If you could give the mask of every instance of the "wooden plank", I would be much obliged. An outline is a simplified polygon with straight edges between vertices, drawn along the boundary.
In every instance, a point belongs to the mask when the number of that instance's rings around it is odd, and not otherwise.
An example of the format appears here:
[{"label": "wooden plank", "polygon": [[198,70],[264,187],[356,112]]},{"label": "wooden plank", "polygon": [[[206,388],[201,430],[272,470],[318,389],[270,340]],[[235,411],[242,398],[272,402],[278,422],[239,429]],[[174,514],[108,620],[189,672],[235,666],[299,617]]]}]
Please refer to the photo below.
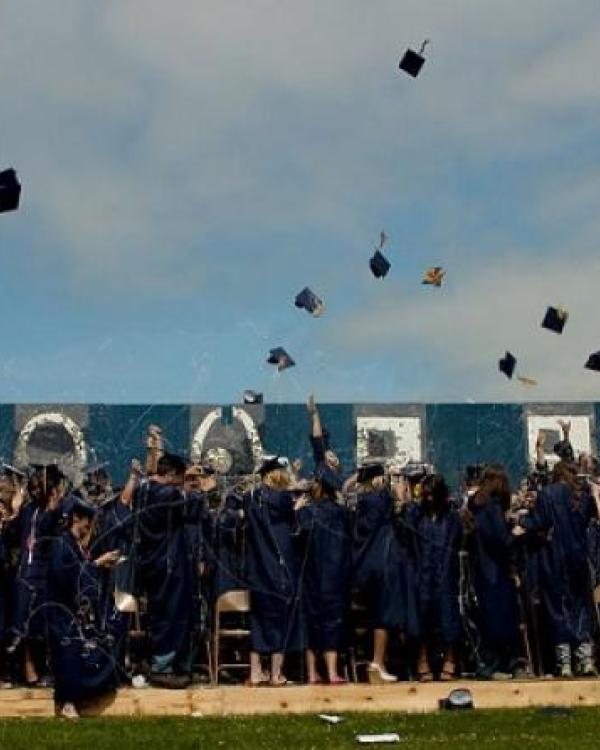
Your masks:
[{"label": "wooden plank", "polygon": [[[551,705],[584,706],[600,705],[600,679],[554,680],[491,682],[458,681],[451,683],[399,683],[387,686],[374,686],[363,684],[330,687],[301,685],[282,688],[201,687],[178,691],[150,688],[139,690],[124,688],[111,699],[92,703],[81,712],[85,715],[118,716],[214,716],[317,713],[372,712],[376,711],[425,712],[437,710],[441,699],[446,697],[451,690],[462,686],[472,691],[476,708],[509,708]],[[51,690],[36,690],[16,689],[0,691],[0,717],[54,716],[54,709]]]}]

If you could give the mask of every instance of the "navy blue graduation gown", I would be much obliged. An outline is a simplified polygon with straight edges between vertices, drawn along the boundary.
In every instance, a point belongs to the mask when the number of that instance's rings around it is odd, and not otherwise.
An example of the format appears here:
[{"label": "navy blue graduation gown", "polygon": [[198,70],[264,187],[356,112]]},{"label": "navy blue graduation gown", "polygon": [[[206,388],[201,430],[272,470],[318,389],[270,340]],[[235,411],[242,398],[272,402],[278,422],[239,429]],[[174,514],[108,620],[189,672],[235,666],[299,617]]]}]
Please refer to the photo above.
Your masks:
[{"label": "navy blue graduation gown", "polygon": [[253,650],[265,654],[296,651],[305,645],[300,615],[299,586],[300,562],[293,532],[295,523],[294,498],[290,492],[273,490],[264,484],[244,496],[245,544],[245,577],[250,591],[251,607],[251,642]]},{"label": "navy blue graduation gown", "polygon": [[11,584],[10,557],[10,550],[8,536],[6,530],[2,529],[0,532],[0,644],[7,634],[10,620]]},{"label": "navy blue graduation gown", "polygon": [[414,526],[417,552],[417,583],[420,623],[422,636],[426,638],[436,637],[444,644],[454,644],[461,638],[461,622],[459,606],[459,554],[462,537],[462,526],[458,513],[449,507],[435,516],[424,511],[422,506],[415,504],[409,510],[407,519]]},{"label": "navy blue graduation gown", "polygon": [[572,490],[564,483],[554,483],[545,488],[538,497],[535,509],[522,519],[521,524],[531,534],[543,537],[544,541],[539,554],[539,581],[543,605],[548,619],[554,644],[565,643],[578,644],[592,639],[592,601],[590,572],[588,558],[588,528],[592,517],[595,513],[595,507],[589,496],[584,493],[579,502],[575,501]]},{"label": "navy blue graduation gown", "polygon": [[473,500],[469,506],[475,520],[475,527],[470,539],[470,561],[473,584],[478,602],[476,618],[484,644],[493,650],[505,652],[517,647],[519,635],[518,626],[518,606],[515,586],[512,578],[514,557],[513,552],[514,538],[499,500],[492,497],[486,504],[478,504]]},{"label": "navy blue graduation gown", "polygon": [[60,509],[51,510],[40,508],[36,503],[30,502],[22,507],[13,523],[11,531],[16,538],[19,549],[19,557],[18,568],[14,583],[14,616],[12,628],[15,634],[20,637],[46,637],[46,617],[45,606],[47,599],[47,574],[52,541],[58,530],[61,517]]},{"label": "navy blue graduation gown", "polygon": [[308,647],[316,651],[341,651],[346,643],[346,631],[351,581],[351,527],[347,509],[328,497],[301,508],[297,513],[297,518],[304,542],[303,551],[302,601],[306,625]]},{"label": "navy blue graduation gown", "polygon": [[118,681],[113,650],[113,637],[102,628],[100,571],[87,557],[69,531],[65,531],[53,541],[48,573],[48,611],[49,637],[55,684],[55,699],[59,702],[75,702],[115,690]]},{"label": "navy blue graduation gown", "polygon": [[394,514],[394,501],[388,490],[365,492],[359,496],[355,514],[353,536],[353,585],[366,597],[372,628],[399,628],[408,636],[415,637],[418,633],[418,625],[414,566],[409,554],[407,541],[411,533],[402,522],[398,526]]},{"label": "navy blue graduation gown", "polygon": [[151,481],[140,483],[134,495],[134,511],[138,513],[137,525],[139,538],[137,556],[142,588],[146,591],[151,649],[153,658],[168,663],[176,671],[186,671],[191,648],[191,637],[193,618],[193,582],[185,536],[186,508],[189,499],[176,487]]},{"label": "navy blue graduation gown", "polygon": [[214,593],[215,597],[232,590],[248,588],[245,570],[245,525],[242,518],[244,502],[243,496],[231,492],[226,498],[224,506],[217,514],[214,535],[214,545],[212,551],[207,550],[207,557],[212,557],[214,568]]}]

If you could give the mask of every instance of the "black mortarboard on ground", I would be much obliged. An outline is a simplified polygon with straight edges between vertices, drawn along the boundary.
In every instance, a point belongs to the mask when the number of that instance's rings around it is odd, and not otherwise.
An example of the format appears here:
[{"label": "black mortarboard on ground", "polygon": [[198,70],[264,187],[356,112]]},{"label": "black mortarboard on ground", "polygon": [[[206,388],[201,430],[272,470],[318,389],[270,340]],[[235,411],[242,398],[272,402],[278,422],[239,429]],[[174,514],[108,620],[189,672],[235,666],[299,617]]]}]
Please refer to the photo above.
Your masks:
[{"label": "black mortarboard on ground", "polygon": [[305,309],[315,317],[318,317],[323,314],[325,310],[325,306],[321,299],[309,288],[305,287],[295,298],[295,306],[301,309]]},{"label": "black mortarboard on ground", "polygon": [[375,463],[363,466],[359,468],[357,480],[360,484],[366,482],[380,476],[384,476],[385,472],[383,464]]},{"label": "black mortarboard on ground", "polygon": [[0,213],[12,211],[16,210],[19,205],[21,186],[17,178],[15,170],[11,168],[0,172]]},{"label": "black mortarboard on ground", "polygon": [[295,366],[295,362],[283,347],[277,347],[270,350],[270,354],[267,362],[270,364],[277,365],[277,369],[280,371]]},{"label": "black mortarboard on ground", "polygon": [[411,49],[407,49],[399,64],[399,68],[411,76],[415,78],[417,77],[425,61],[424,55],[425,48],[429,42],[429,40],[424,40],[418,53]]},{"label": "black mortarboard on ground", "polygon": [[584,367],[593,371],[600,372],[600,351],[590,354]]},{"label": "black mortarboard on ground", "polygon": [[378,249],[368,263],[375,278],[382,278],[386,276],[391,266],[390,262],[385,257]]},{"label": "black mortarboard on ground", "polygon": [[517,359],[511,353],[507,351],[504,358],[500,359],[498,365],[500,372],[504,373],[509,379],[512,379],[517,363]]},{"label": "black mortarboard on ground", "polygon": [[245,390],[243,394],[243,404],[263,404],[263,394],[256,392],[252,390]]},{"label": "black mortarboard on ground", "polygon": [[547,310],[544,318],[542,322],[542,327],[561,335],[568,319],[568,312],[563,309],[550,306]]}]

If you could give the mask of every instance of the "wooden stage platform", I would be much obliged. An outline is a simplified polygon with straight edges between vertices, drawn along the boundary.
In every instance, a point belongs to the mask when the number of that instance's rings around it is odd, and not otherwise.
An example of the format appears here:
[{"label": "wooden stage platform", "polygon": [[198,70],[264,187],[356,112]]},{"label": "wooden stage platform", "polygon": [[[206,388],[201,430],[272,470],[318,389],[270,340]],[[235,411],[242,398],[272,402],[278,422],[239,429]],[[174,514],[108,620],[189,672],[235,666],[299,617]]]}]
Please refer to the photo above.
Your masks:
[{"label": "wooden stage platform", "polygon": [[[452,688],[466,687],[471,690],[476,708],[510,708],[554,705],[569,706],[600,706],[600,679],[575,680],[540,680],[493,682],[458,681],[451,683],[400,683],[390,686],[373,686],[366,684],[351,684],[337,687],[297,685],[280,688],[200,687],[177,691],[151,688],[141,689],[126,688],[119,691],[117,696],[101,705],[97,703],[82,711],[83,715],[108,716],[215,716],[302,713],[336,713],[369,711],[428,712],[438,710],[439,699],[446,697]],[[11,689],[0,691],[0,717],[46,717],[55,715],[51,690],[46,689]]]}]

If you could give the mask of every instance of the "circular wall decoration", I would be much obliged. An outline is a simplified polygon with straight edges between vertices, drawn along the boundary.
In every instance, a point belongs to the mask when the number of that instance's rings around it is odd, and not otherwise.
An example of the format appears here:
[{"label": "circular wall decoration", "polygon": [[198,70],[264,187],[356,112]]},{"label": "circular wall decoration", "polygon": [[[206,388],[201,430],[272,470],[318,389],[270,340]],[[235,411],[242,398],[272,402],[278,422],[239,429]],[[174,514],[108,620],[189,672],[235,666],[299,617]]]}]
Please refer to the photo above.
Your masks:
[{"label": "circular wall decoration", "polygon": [[24,468],[30,464],[47,464],[55,462],[69,475],[81,472],[87,461],[87,450],[84,434],[82,430],[73,419],[60,412],[42,412],[28,420],[19,434],[14,451],[14,462],[17,467]]}]

